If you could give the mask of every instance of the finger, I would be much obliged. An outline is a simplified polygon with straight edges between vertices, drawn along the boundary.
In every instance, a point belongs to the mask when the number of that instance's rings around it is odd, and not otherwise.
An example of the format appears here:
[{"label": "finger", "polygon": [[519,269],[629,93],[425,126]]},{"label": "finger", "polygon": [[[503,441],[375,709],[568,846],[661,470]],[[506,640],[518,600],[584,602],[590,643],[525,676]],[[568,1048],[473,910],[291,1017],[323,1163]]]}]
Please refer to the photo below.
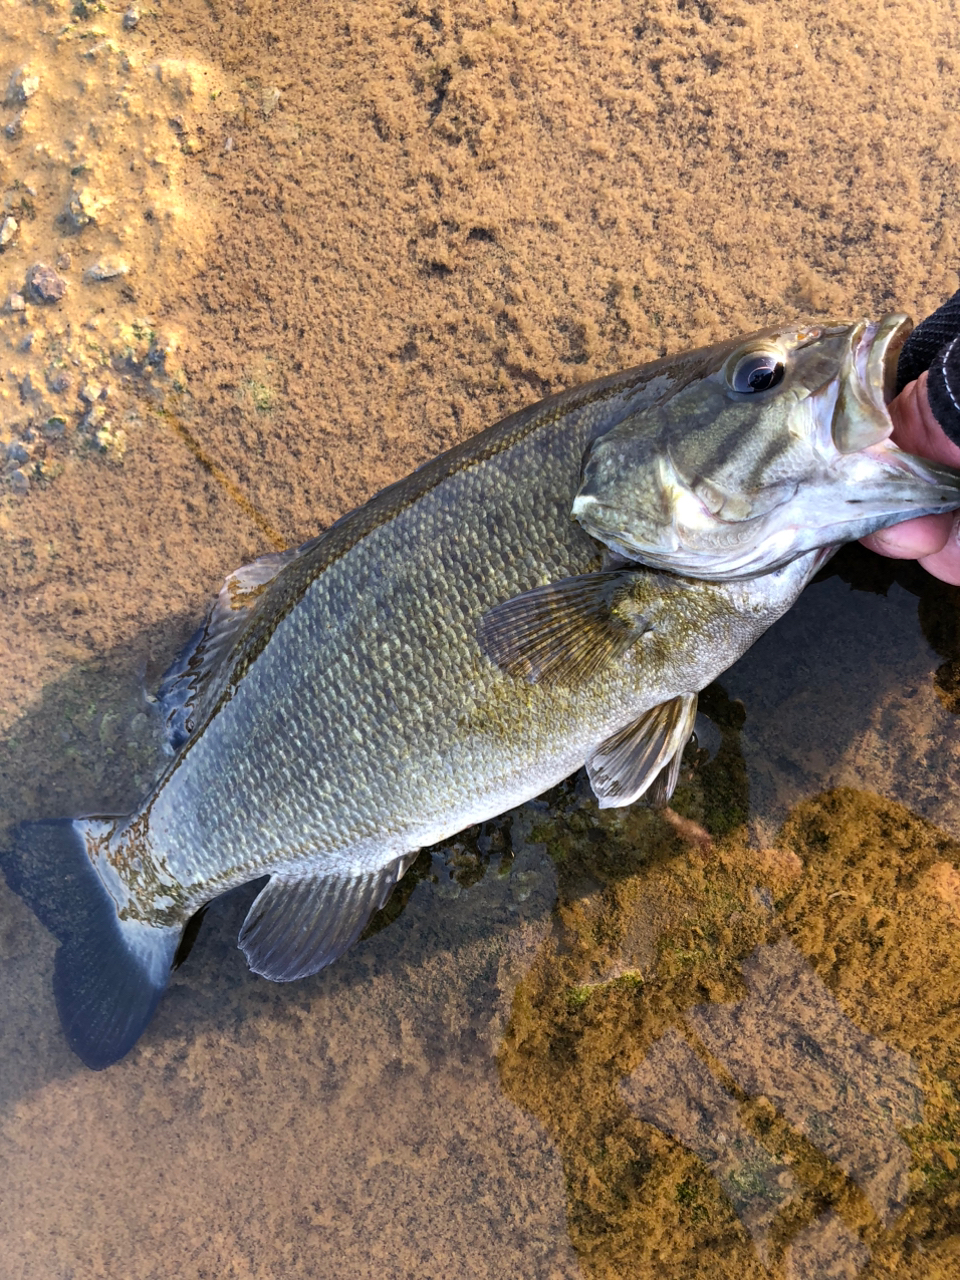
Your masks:
[{"label": "finger", "polygon": [[891,558],[912,559],[932,556],[939,552],[948,544],[954,525],[954,514],[946,513],[915,518],[876,532],[863,539],[863,544],[875,552]]},{"label": "finger", "polygon": [[951,534],[942,549],[930,555],[919,558],[919,563],[934,576],[949,584],[960,585],[960,517],[954,516]]},{"label": "finger", "polygon": [[960,448],[949,439],[937,422],[930,408],[926,388],[927,374],[925,371],[916,381],[909,383],[888,407],[894,424],[892,439],[898,446],[908,452],[960,468]]}]

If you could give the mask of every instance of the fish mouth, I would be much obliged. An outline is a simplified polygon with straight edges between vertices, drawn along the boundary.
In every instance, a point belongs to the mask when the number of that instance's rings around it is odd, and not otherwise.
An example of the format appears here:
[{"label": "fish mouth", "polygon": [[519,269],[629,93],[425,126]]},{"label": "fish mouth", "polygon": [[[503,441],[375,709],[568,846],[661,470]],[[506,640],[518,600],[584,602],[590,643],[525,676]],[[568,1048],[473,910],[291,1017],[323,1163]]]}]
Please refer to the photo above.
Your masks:
[{"label": "fish mouth", "polygon": [[833,443],[841,454],[855,453],[889,438],[894,427],[887,407],[896,394],[897,367],[901,349],[914,326],[910,317],[903,313],[891,313],[874,322],[861,321],[851,328],[831,424]]},{"label": "fish mouth", "polygon": [[865,320],[852,327],[832,421],[833,442],[841,455],[861,454],[881,469],[857,476],[856,495],[847,498],[848,506],[873,507],[877,516],[874,531],[915,515],[956,510],[960,505],[960,473],[952,467],[902,451],[890,438],[894,427],[888,406],[897,393],[897,367],[901,350],[913,327],[912,319],[902,313],[894,313],[868,324]]},{"label": "fish mouth", "polygon": [[861,322],[861,332],[851,335],[851,346],[856,369],[864,389],[878,408],[885,408],[896,395],[897,368],[901,351],[914,326],[912,319],[904,313],[890,313],[874,323]]}]

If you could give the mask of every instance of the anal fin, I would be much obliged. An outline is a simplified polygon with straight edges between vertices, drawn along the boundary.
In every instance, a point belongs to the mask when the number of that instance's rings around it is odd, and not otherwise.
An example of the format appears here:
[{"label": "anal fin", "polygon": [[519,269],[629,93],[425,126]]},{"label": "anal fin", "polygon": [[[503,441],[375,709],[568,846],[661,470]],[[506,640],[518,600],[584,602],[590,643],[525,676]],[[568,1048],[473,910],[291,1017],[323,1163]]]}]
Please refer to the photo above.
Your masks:
[{"label": "anal fin", "polygon": [[403,856],[375,871],[357,875],[319,874],[294,877],[274,875],[253,902],[237,939],[252,971],[273,981],[290,981],[313,974],[342,955],[358,938],[373,913],[384,905],[392,889],[416,856],[415,852]]},{"label": "anal fin", "polygon": [[697,705],[697,694],[684,694],[646,711],[639,719],[605,740],[587,761],[587,772],[600,808],[619,807],[631,804],[647,791],[653,805],[661,807],[667,804],[677,784],[683,750],[693,732]]}]

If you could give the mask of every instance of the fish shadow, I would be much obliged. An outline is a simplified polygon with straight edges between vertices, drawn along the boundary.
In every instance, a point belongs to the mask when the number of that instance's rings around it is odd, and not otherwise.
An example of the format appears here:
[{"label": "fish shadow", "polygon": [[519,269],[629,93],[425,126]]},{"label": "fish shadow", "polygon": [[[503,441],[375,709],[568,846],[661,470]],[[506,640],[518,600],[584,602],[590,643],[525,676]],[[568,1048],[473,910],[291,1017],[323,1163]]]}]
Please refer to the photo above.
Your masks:
[{"label": "fish shadow", "polygon": [[722,678],[725,689],[747,708],[741,745],[747,762],[751,812],[775,827],[803,797],[840,784],[880,792],[939,824],[948,819],[937,800],[936,760],[951,760],[960,695],[960,590],[934,579],[914,562],[884,559],[856,545],[843,548],[779,623],[768,631]]}]

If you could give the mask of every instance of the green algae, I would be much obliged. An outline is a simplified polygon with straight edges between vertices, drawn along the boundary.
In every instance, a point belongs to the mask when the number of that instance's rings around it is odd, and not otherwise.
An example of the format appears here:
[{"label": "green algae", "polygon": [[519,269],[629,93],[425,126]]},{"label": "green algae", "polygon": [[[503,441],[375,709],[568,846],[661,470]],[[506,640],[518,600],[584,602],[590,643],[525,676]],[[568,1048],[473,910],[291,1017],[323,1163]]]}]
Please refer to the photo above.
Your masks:
[{"label": "green algae", "polygon": [[[563,1154],[568,1194],[568,1227],[586,1276],[603,1278],[786,1275],[792,1252],[819,1230],[835,1249],[869,1249],[861,1276],[955,1276],[960,1208],[960,1073],[954,1049],[960,1032],[960,845],[901,806],[873,795],[840,789],[807,801],[792,812],[772,850],[752,849],[737,815],[746,812],[745,776],[739,769],[734,708],[724,732],[724,747],[709,764],[692,757],[676,799],[685,819],[702,822],[716,839],[711,852],[685,843],[674,826],[649,809],[597,812],[568,785],[534,831],[558,862],[559,886],[555,934],[516,993],[498,1064],[504,1091],[543,1123]],[[891,1087],[922,1098],[922,1114],[897,1113],[886,1140],[904,1140],[905,1196],[885,1206],[871,1175],[853,1177],[828,1153],[836,1142],[833,1117],[810,1096],[806,1124],[791,1123],[769,1100],[740,1088],[727,1063],[699,1039],[691,1011],[745,1001],[748,958],[779,947],[794,950],[840,1018],[869,1036],[870,1053],[890,1054],[900,1073]],[[671,1032],[731,1099],[740,1131],[760,1154],[732,1166],[722,1179],[674,1135],[631,1112],[620,1087],[643,1064]],[[830,1040],[825,1026],[811,1028],[811,1063],[816,1061],[818,1034]],[[853,1062],[849,1088],[860,1088]]]}]

